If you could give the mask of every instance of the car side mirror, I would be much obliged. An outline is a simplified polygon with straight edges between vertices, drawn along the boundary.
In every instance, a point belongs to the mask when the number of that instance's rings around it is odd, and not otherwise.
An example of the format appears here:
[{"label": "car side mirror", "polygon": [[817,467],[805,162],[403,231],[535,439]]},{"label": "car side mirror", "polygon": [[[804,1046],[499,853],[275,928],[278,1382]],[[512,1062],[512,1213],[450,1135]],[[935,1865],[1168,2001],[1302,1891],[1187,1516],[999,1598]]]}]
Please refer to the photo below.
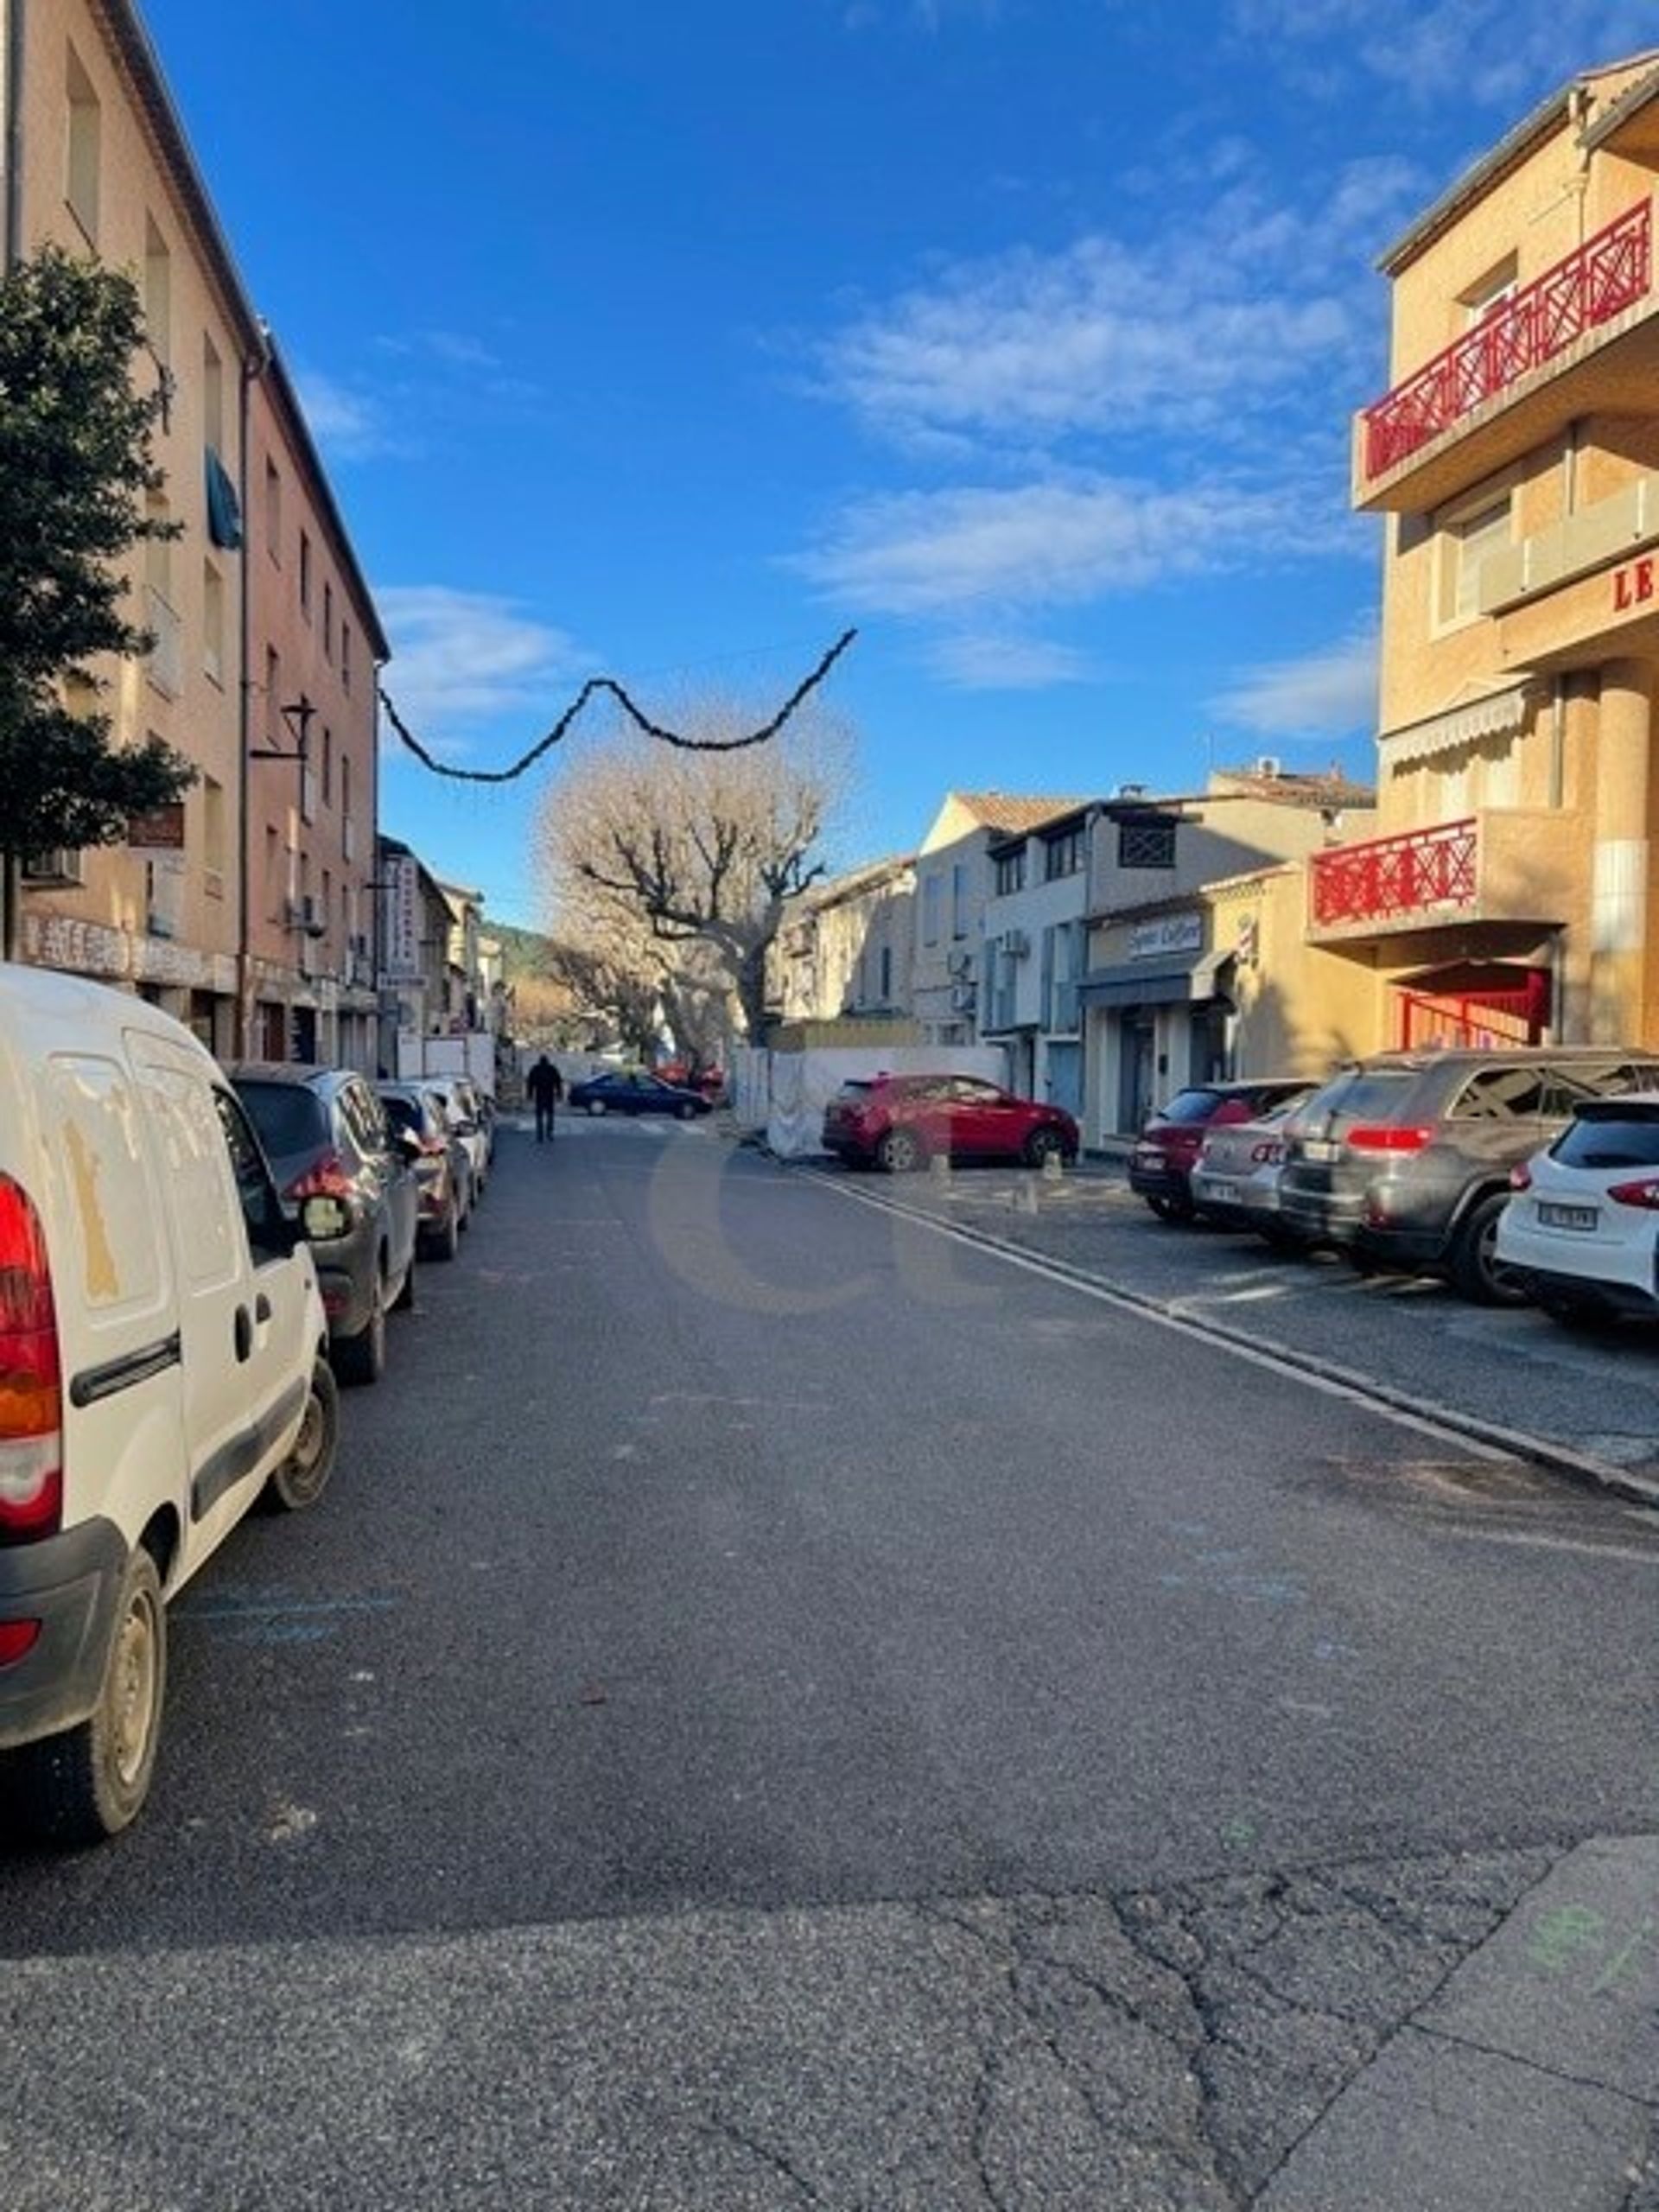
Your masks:
[{"label": "car side mirror", "polygon": [[423,1157],[423,1147],[420,1139],[407,1128],[400,1128],[394,1133],[392,1147],[394,1152],[405,1162],[410,1164]]}]

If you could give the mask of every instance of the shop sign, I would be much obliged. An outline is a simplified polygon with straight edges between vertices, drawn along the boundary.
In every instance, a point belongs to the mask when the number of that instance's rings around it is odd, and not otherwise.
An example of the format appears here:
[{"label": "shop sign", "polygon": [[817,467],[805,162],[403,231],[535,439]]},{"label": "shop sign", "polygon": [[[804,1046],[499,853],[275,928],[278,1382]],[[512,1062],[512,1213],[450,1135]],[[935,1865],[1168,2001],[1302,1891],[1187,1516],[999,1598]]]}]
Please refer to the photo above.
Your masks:
[{"label": "shop sign", "polygon": [[1204,915],[1195,912],[1169,916],[1133,925],[1129,934],[1128,954],[1132,961],[1201,950],[1204,940]]},{"label": "shop sign", "polygon": [[1624,612],[1641,603],[1653,600],[1656,593],[1656,562],[1654,556],[1644,556],[1614,571],[1614,607],[1616,612]]},{"label": "shop sign", "polygon": [[130,851],[152,853],[183,853],[186,844],[185,804],[181,801],[155,808],[147,812],[129,817],[125,841]]},{"label": "shop sign", "polygon": [[412,855],[389,855],[385,862],[383,897],[385,900],[384,982],[391,984],[419,982],[422,978],[420,905],[417,862]]}]

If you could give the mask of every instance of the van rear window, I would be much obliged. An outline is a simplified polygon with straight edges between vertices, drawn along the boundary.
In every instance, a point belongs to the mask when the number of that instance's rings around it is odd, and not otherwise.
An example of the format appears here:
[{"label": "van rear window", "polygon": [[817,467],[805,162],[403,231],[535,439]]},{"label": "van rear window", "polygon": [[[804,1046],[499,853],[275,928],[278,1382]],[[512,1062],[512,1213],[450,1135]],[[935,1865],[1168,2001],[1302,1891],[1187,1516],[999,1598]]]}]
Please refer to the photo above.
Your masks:
[{"label": "van rear window", "polygon": [[251,1082],[235,1088],[268,1155],[283,1156],[300,1153],[321,1141],[326,1134],[321,1102],[307,1088],[298,1084]]},{"label": "van rear window", "polygon": [[1402,1109],[1418,1078],[1415,1070],[1392,1070],[1357,1071],[1344,1081],[1339,1079],[1318,1094],[1300,1116],[1310,1123],[1319,1121],[1385,1122]]}]

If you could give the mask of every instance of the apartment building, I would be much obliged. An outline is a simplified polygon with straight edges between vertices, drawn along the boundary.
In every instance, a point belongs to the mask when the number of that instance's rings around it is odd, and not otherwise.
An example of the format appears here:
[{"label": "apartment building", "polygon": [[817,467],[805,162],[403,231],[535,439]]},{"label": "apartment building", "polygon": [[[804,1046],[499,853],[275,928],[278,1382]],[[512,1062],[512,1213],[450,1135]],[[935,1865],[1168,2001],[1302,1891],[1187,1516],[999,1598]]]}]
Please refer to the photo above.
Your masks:
[{"label": "apartment building", "polygon": [[948,792],[916,856],[912,1008],[924,1042],[941,1046],[973,1044],[977,1039],[986,908],[995,884],[989,850],[994,842],[1039,824],[1084,803],[1074,797],[1017,797],[1000,792]]},{"label": "apartment building", "polygon": [[991,883],[983,913],[983,987],[977,1000],[980,1035],[1007,1051],[1008,1085],[1020,1095],[1052,1102],[1081,1118],[1084,1109],[1081,981],[1085,963],[1090,861],[1094,830],[1103,810],[1098,804],[1065,809],[1033,826],[995,836],[987,847]]},{"label": "apartment building", "polygon": [[24,868],[21,946],[23,958],[129,985],[178,1015],[221,1053],[235,1051],[242,929],[239,852],[242,775],[242,369],[263,353],[262,337],[150,47],[133,8],[117,0],[57,0],[48,8],[0,0],[0,48],[8,56],[4,233],[9,262],[51,242],[134,271],[141,282],[149,345],[137,372],[164,394],[154,452],[165,477],[151,512],[183,526],[176,540],[147,543],[136,555],[129,612],[156,638],[148,659],[102,671],[117,741],[139,741],[152,732],[196,763],[200,779],[181,804],[137,824],[125,848],[31,855]]},{"label": "apartment building", "polygon": [[[1218,886],[1288,863],[1294,873],[1321,864],[1326,847],[1373,826],[1372,791],[1340,776],[1287,772],[1278,760],[1266,757],[1243,769],[1212,772],[1203,791],[1159,797],[1127,786],[1099,808],[1089,840],[1088,962],[1079,988],[1084,1041],[1084,1126],[1089,1141],[1137,1130],[1154,1106],[1186,1084],[1232,1072],[1240,1067],[1241,1015],[1248,1004],[1257,1007],[1255,1035],[1268,1033],[1262,994],[1270,980],[1280,1033],[1304,1037],[1334,1034],[1324,1008],[1331,993],[1344,1001],[1340,1033],[1347,1050],[1370,1046],[1373,988],[1339,962],[1327,976],[1319,967],[1325,954],[1295,934],[1294,956],[1283,929],[1266,930],[1263,908],[1280,913],[1283,887],[1256,899],[1253,934],[1216,894]],[[1278,964],[1270,979],[1264,963],[1270,939]]]},{"label": "apartment building", "polygon": [[373,1071],[378,1056],[374,916],[378,672],[389,647],[279,350],[273,342],[249,388],[248,427],[246,889],[245,1052],[253,1058],[318,1060]]},{"label": "apartment building", "polygon": [[23,870],[20,952],[26,961],[83,973],[137,990],[186,1020],[221,1056],[255,1052],[370,1062],[374,1019],[368,896],[375,816],[375,664],[387,650],[341,520],[279,357],[253,309],[133,0],[0,0],[0,225],[8,264],[49,241],[133,272],[141,287],[148,342],[135,372],[163,395],[153,449],[163,478],[151,510],[181,530],[134,550],[128,613],[156,639],[149,656],[101,670],[117,744],[155,734],[194,763],[199,779],[180,804],[133,823],[123,847],[31,855]]},{"label": "apartment building", "polygon": [[1659,630],[1659,300],[1653,274],[1654,187],[1659,174],[1659,51],[1582,73],[1536,108],[1422,213],[1380,263],[1391,284],[1393,385],[1354,423],[1353,502],[1385,522],[1376,836],[1319,855],[1310,864],[1309,938],[1347,961],[1370,1002],[1375,1043],[1497,1039],[1659,1043],[1659,949],[1655,945],[1653,717]]},{"label": "apartment building", "polygon": [[769,957],[769,997],[784,1021],[902,1019],[910,1014],[914,938],[915,866],[912,857],[900,855],[870,862],[816,885],[792,906]]}]

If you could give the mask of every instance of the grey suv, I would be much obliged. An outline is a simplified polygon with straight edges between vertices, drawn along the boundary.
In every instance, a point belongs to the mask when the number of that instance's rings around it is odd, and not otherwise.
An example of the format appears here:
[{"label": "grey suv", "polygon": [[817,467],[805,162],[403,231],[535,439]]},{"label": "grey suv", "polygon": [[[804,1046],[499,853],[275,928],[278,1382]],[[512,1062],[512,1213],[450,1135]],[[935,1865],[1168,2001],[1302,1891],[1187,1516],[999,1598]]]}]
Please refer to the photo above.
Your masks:
[{"label": "grey suv", "polygon": [[342,1382],[376,1382],[385,1369],[386,1310],[413,1303],[418,1190],[413,1163],[419,1147],[390,1126],[380,1101],[363,1077],[353,1071],[298,1064],[234,1063],[226,1071],[266,1152],[286,1207],[295,1211],[308,1199],[333,1200],[334,1234],[319,1234],[315,1224],[326,1210],[309,1207],[307,1228],[329,1326],[331,1361]]},{"label": "grey suv", "polygon": [[1287,1122],[1279,1188],[1280,1217],[1287,1230],[1306,1243],[1338,1246],[1364,1267],[1444,1274],[1464,1296],[1483,1302],[1516,1302],[1525,1294],[1517,1279],[1494,1259],[1497,1222],[1508,1198],[1510,1170],[1547,1144],[1567,1124],[1578,1101],[1659,1084],[1659,1061],[1616,1048],[1542,1047],[1390,1052],[1370,1057],[1339,1072]]}]

